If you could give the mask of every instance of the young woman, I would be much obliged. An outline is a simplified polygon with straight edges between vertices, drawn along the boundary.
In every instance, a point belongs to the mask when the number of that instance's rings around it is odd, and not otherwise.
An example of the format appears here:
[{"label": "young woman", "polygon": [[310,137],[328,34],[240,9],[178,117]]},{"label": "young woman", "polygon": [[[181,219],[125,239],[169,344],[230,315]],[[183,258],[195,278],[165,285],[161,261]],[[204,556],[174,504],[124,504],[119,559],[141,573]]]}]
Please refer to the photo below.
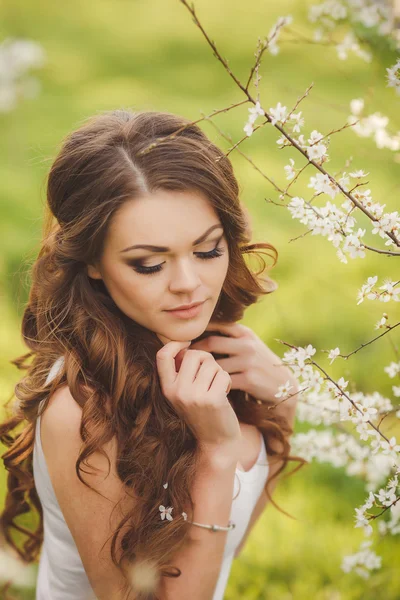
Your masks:
[{"label": "young woman", "polygon": [[[289,455],[298,388],[293,374],[250,328],[238,324],[246,308],[277,287],[262,271],[254,274],[245,261],[246,254],[269,250],[278,255],[270,244],[250,244],[249,226],[230,161],[194,123],[166,112],[117,110],[93,116],[65,139],[49,173],[47,185],[47,215],[42,246],[32,269],[31,289],[22,324],[22,336],[31,352],[11,362],[27,373],[15,387],[16,402],[0,430],[0,440],[9,448],[2,456],[8,474],[8,491],[0,522],[6,541],[28,562],[40,557],[36,600],[109,600],[155,598],[162,600],[222,600],[233,560],[271,495],[271,482],[290,460],[305,461]],[[17,516],[36,509],[40,520],[35,532],[17,523]],[[295,392],[288,401],[277,404],[275,393],[289,379]],[[12,438],[10,432],[23,421],[26,427]],[[13,529],[19,532],[18,542],[10,536]]]}]

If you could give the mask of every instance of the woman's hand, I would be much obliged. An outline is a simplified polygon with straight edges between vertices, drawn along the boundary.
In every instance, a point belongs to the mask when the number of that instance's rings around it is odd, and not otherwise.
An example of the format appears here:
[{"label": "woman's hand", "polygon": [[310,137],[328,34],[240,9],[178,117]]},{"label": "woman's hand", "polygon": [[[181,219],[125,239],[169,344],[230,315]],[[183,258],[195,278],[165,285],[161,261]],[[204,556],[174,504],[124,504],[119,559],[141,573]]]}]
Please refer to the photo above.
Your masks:
[{"label": "woman's hand", "polygon": [[240,426],[236,415],[227,397],[231,384],[230,376],[216,362],[213,356],[209,352],[187,348],[188,342],[171,341],[166,344],[156,353],[157,368],[163,393],[180,415],[190,427],[197,439],[201,448],[207,453],[217,451],[221,452],[226,448],[233,449],[232,458],[236,461],[238,457],[234,456],[238,451],[241,434]]},{"label": "woman's hand", "polygon": [[292,372],[272,350],[247,326],[236,323],[224,323],[210,322],[205,330],[222,332],[223,336],[217,335],[208,337],[190,345],[190,349],[204,350],[211,353],[228,354],[229,358],[221,358],[215,360],[231,377],[232,385],[231,389],[239,389],[248,393],[260,400],[280,402],[275,396],[280,386],[286,384],[289,380],[289,385],[293,386],[289,391],[288,400],[293,398],[298,392],[297,380]]}]

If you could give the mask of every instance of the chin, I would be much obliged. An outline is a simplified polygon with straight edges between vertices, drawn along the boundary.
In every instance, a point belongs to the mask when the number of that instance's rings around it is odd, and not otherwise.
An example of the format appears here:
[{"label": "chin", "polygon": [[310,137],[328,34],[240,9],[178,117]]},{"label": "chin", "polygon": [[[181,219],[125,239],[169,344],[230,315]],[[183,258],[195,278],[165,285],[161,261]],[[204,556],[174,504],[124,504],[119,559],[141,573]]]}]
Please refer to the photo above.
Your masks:
[{"label": "chin", "polygon": [[174,334],[172,338],[166,333],[157,333],[157,337],[165,344],[171,341],[185,342],[190,341],[194,342],[196,340],[205,333],[207,334],[206,328],[208,324],[208,320],[207,323],[200,326],[201,325],[192,326],[191,331],[189,323],[182,323],[182,327],[186,325],[186,333],[179,333],[177,330]]}]

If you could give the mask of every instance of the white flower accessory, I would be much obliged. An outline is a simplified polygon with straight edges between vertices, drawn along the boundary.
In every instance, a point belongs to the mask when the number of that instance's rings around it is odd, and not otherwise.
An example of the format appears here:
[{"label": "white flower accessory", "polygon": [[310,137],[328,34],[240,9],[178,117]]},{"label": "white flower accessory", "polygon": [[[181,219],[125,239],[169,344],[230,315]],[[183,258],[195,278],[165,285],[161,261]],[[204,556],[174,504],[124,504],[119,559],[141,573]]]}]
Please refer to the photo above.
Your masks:
[{"label": "white flower accessory", "polygon": [[174,520],[171,514],[173,507],[164,507],[162,504],[161,506],[160,504],[159,509],[161,513],[161,519],[164,520],[165,518],[170,521]]}]

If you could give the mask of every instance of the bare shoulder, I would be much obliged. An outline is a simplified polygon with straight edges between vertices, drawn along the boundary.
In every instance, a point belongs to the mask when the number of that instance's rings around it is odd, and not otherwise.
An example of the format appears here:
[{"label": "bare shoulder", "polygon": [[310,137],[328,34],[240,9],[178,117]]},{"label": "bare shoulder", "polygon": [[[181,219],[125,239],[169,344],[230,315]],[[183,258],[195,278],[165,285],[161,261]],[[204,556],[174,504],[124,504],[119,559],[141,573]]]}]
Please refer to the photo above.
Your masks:
[{"label": "bare shoulder", "polygon": [[[80,434],[80,429],[82,417],[82,409],[73,397],[67,385],[64,385],[55,392],[50,398],[45,411],[41,417],[41,441],[46,460],[47,466],[52,473],[56,477],[57,466],[62,464],[65,450],[70,449],[79,452],[83,444]],[[117,454],[116,440],[113,439],[103,447],[110,460],[112,468],[115,463]],[[101,468],[108,472],[108,460],[100,453],[93,454],[93,462],[98,467],[101,462]],[[91,458],[88,462],[92,463]]]},{"label": "bare shoulder", "polygon": [[106,598],[105,591],[114,591],[116,585],[122,584],[122,575],[112,562],[110,554],[112,534],[126,511],[134,509],[134,501],[118,476],[116,470],[117,444],[114,438],[102,447],[110,461],[110,472],[107,458],[97,451],[87,458],[88,466],[81,462],[81,467],[84,471],[81,475],[84,481],[97,490],[99,494],[80,481],[76,472],[76,462],[83,445],[80,433],[82,409],[72,396],[68,386],[63,386],[54,392],[41,418],[41,440],[48,471],[57,500],[67,525],[74,539],[90,582],[99,599]]},{"label": "bare shoulder", "polygon": [[64,421],[65,416],[69,417],[70,424],[80,425],[82,414],[82,409],[72,396],[70,391],[68,385],[64,385],[56,390],[49,399],[46,409],[42,415],[41,420],[42,425],[41,432],[49,430],[49,425],[55,426],[59,425]]}]

